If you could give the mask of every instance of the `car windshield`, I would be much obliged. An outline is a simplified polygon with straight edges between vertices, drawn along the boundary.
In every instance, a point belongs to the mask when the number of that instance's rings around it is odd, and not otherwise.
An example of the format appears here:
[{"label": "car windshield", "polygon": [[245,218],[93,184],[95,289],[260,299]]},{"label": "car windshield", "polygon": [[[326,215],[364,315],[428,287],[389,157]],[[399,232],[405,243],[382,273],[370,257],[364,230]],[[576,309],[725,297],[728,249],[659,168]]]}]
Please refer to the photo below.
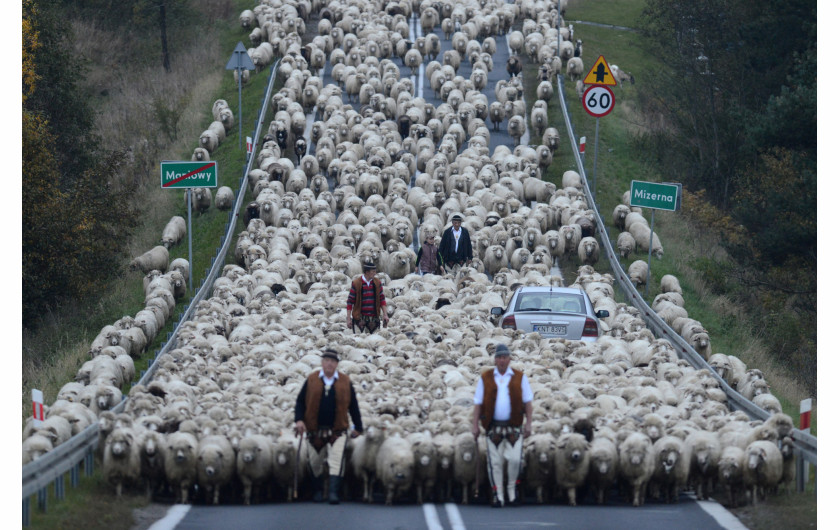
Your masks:
[{"label": "car windshield", "polygon": [[539,292],[541,293],[523,293],[518,299],[514,311],[534,311],[563,312],[584,313],[584,305],[582,295],[559,293]]}]

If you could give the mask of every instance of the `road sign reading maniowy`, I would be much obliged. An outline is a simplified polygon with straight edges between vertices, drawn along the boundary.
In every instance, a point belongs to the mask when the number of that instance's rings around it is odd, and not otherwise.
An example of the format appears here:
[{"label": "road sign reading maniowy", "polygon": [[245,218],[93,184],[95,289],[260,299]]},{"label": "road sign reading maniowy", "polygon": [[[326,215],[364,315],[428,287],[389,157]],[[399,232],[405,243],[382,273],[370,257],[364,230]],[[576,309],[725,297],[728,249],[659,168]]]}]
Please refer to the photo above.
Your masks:
[{"label": "road sign reading maniowy", "polygon": [[585,111],[592,116],[598,118],[605,116],[611,112],[615,104],[615,98],[613,93],[609,87],[600,85],[592,85],[585,90],[582,100]]},{"label": "road sign reading maniowy", "polygon": [[631,187],[630,207],[642,207],[663,210],[676,211],[678,202],[679,186],[671,184],[665,184],[632,180]]},{"label": "road sign reading maniowy", "polygon": [[193,161],[161,161],[161,188],[200,188],[205,187],[212,188],[217,187],[217,161],[201,161],[197,162]]}]

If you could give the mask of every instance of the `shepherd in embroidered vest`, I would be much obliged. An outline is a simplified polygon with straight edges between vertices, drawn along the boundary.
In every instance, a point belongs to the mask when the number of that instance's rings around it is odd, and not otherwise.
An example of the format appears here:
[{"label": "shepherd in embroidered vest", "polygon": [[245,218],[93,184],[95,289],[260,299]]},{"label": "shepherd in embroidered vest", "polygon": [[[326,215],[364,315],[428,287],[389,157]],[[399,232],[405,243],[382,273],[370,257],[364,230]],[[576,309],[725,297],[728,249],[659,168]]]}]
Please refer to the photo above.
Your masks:
[{"label": "shepherd in embroidered vest", "polygon": [[[497,368],[483,372],[478,382],[474,398],[474,404],[472,433],[477,439],[480,433],[479,424],[483,427],[486,434],[488,475],[494,495],[492,507],[500,507],[505,505],[505,492],[507,492],[507,502],[511,505],[518,505],[520,501],[516,491],[521,471],[523,437],[528,437],[531,433],[533,406],[533,394],[527,376],[521,371],[509,367],[511,356],[509,349],[503,344],[496,344],[494,361]],[[507,472],[507,485],[503,484],[506,465]]]}]

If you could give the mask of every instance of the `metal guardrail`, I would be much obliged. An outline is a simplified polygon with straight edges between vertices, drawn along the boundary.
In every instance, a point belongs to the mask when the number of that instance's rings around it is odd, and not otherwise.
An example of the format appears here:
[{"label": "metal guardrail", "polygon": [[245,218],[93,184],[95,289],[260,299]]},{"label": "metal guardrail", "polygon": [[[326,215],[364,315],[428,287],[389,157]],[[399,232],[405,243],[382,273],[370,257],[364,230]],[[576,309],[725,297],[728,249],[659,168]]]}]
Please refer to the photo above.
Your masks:
[{"label": "metal guardrail", "polygon": [[[74,488],[78,483],[78,472],[80,464],[84,461],[86,477],[93,472],[94,452],[98,444],[99,432],[99,423],[95,423],[63,444],[23,467],[22,480],[22,490],[23,526],[29,526],[31,509],[30,502],[31,496],[37,493],[38,508],[46,512],[47,488],[51,483],[55,483],[55,494],[58,499],[63,498],[65,473],[71,472],[71,484]],[[211,266],[178,322],[174,324],[166,342],[156,354],[154,359],[135,384],[147,384],[151,379],[158,366],[158,360],[161,354],[168,352],[176,343],[178,330],[182,323],[192,318],[199,302],[207,297],[211,291],[213,283],[218,277],[237,230],[236,224],[247,189],[247,176],[254,163],[257,151],[255,148],[248,158],[241,178],[235,202],[231,210],[227,227],[216,256],[212,259]],[[276,80],[278,60],[271,66],[271,75],[266,86],[261,110],[254,127],[254,140],[260,137],[261,128],[271,101],[270,95]],[[117,414],[123,412],[127,401],[126,397],[111,410]]]},{"label": "metal guardrail", "polygon": [[[616,255],[607,231],[599,213],[596,217],[597,232],[600,237],[601,251],[608,259],[616,281],[630,303],[639,310],[649,329],[656,335],[667,339],[675,348],[679,356],[688,361],[695,369],[707,369],[718,382],[725,393],[730,407],[745,412],[751,419],[765,420],[771,415],[753,403],[727,384],[707,362],[678,334],[656,314],[632,284]],[[572,126],[564,93],[563,74],[557,76],[558,86],[558,95],[577,168],[584,186],[584,192],[588,203],[598,213],[597,205],[589,187],[585,169],[576,144],[576,136]],[[817,441],[816,437],[802,431],[794,430],[792,436],[795,442],[795,451],[799,464],[797,468],[797,490],[804,491],[804,472],[805,462],[817,465]]]}]

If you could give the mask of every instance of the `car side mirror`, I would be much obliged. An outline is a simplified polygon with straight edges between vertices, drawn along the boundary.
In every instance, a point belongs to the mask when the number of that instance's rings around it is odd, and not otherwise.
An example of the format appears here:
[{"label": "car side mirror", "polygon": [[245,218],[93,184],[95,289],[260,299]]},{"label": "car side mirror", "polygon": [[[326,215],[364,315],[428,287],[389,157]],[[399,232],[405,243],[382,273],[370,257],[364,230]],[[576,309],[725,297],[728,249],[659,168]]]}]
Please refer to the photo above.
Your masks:
[{"label": "car side mirror", "polygon": [[503,314],[505,310],[501,307],[492,307],[490,311],[492,315],[499,316]]},{"label": "car side mirror", "polygon": [[601,319],[609,317],[609,311],[605,310],[599,310],[595,312],[596,317]]}]

